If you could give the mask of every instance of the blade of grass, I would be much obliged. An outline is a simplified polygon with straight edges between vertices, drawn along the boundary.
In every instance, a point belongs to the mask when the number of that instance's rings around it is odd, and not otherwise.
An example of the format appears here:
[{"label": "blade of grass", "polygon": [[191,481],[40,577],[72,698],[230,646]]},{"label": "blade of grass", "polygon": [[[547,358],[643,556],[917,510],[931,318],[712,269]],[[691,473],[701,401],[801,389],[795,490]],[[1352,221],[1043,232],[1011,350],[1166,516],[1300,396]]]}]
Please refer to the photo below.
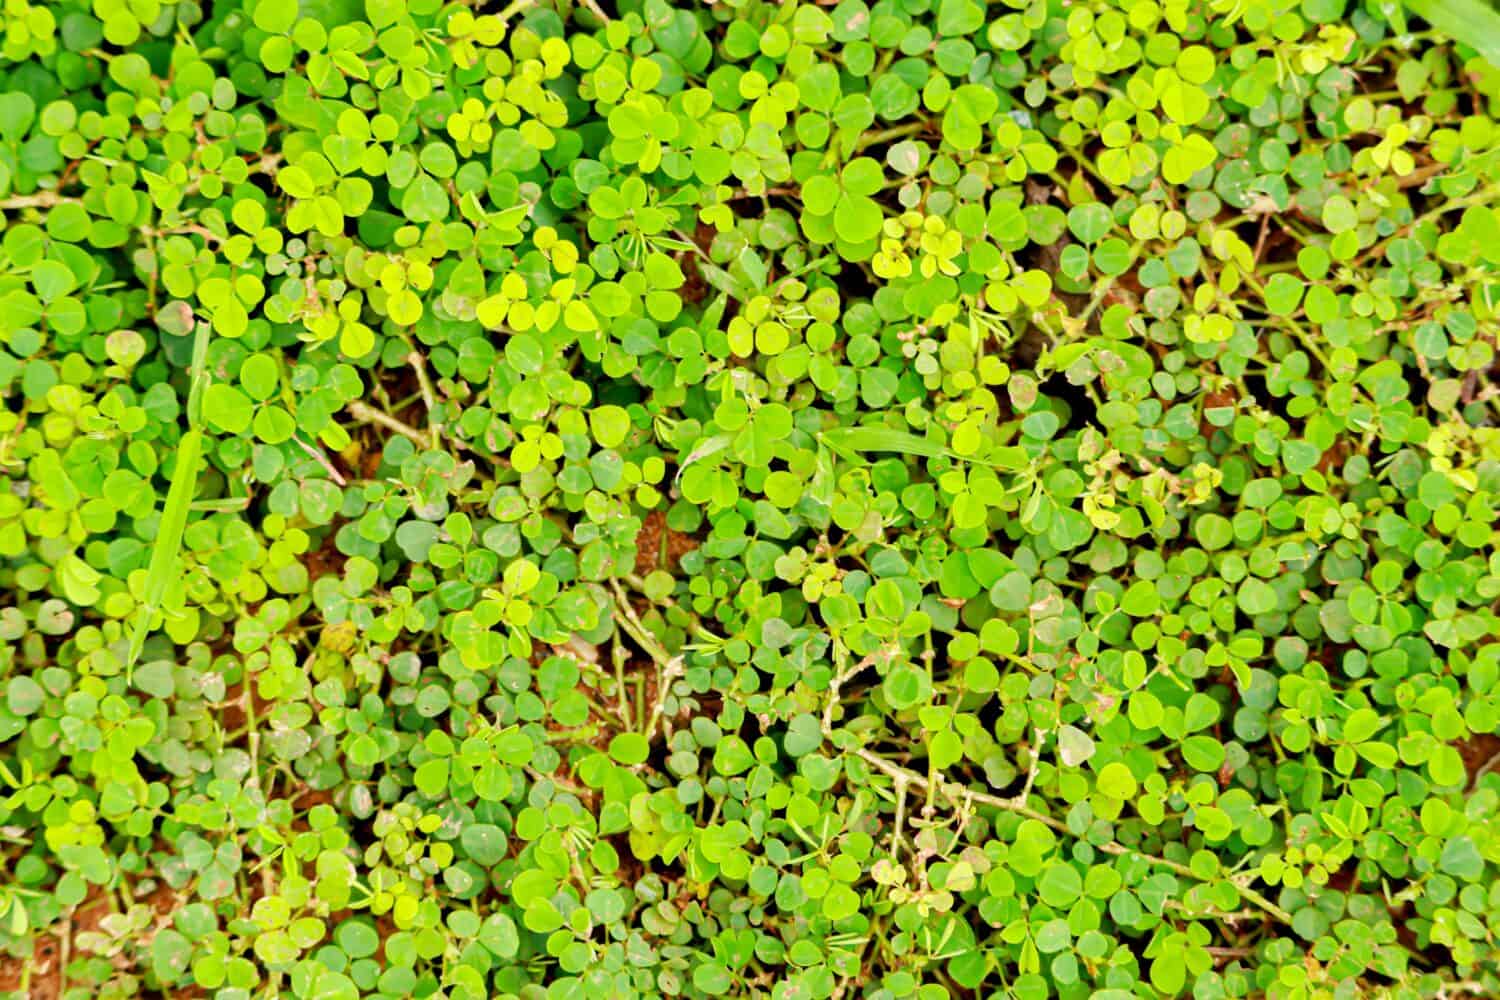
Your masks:
[{"label": "blade of grass", "polygon": [[821,437],[829,446],[838,449],[857,452],[888,452],[932,458],[947,456],[949,450],[934,442],[909,433],[886,428],[857,426],[833,428],[822,432]]},{"label": "blade of grass", "polygon": [[833,428],[820,433],[819,440],[837,453],[847,455],[866,452],[885,452],[931,458],[945,457],[958,461],[1014,471],[1024,468],[1028,461],[1024,450],[1015,446],[995,448],[988,459],[960,455],[935,442],[906,432],[880,427],[857,426]]},{"label": "blade of grass", "polygon": [[148,569],[145,602],[137,613],[127,661],[127,678],[131,677],[154,617],[160,610],[170,583],[181,571],[179,552],[196,481],[203,434],[197,430],[189,430],[182,436],[170,486]]},{"label": "blade of grass", "polygon": [[720,434],[706,439],[699,444],[682,462],[679,466],[676,475],[676,481],[680,481],[682,475],[689,467],[702,460],[706,459],[727,449],[733,441],[731,434]]},{"label": "blade of grass", "polygon": [[1500,68],[1500,11],[1481,0],[1405,0],[1405,6],[1420,16],[1441,32],[1460,42],[1470,45],[1492,66]]},{"label": "blade of grass", "polygon": [[207,384],[206,353],[209,325],[199,321],[194,342],[187,413],[189,429],[180,440],[168,493],[148,566],[145,600],[137,613],[131,636],[126,666],[127,683],[131,678],[156,614],[160,611],[172,581],[181,574],[180,549],[193,498],[203,441],[201,425],[202,396]]}]

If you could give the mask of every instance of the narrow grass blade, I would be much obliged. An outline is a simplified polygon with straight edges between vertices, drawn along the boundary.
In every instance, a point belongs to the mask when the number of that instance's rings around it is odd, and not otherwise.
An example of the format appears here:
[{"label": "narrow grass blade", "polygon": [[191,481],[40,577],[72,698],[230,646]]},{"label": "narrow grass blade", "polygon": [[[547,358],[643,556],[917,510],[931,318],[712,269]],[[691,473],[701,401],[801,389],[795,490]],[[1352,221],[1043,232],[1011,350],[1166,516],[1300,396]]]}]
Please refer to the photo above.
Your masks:
[{"label": "narrow grass blade", "polygon": [[174,576],[180,572],[180,548],[196,482],[202,442],[202,433],[196,429],[185,432],[180,442],[175,466],[158,533],[154,543],[148,570],[145,603],[138,612],[131,638],[127,663],[127,677],[131,674],[139,658],[153,618],[161,608],[168,588]]},{"label": "narrow grass blade", "polygon": [[1420,16],[1441,32],[1477,50],[1482,57],[1494,67],[1500,68],[1500,11],[1483,0],[1405,0],[1405,6]]},{"label": "narrow grass blade", "polygon": [[859,452],[886,452],[932,458],[947,456],[950,452],[942,445],[909,433],[886,428],[872,427],[841,427],[824,431],[821,436],[824,442],[836,450]]},{"label": "narrow grass blade", "polygon": [[911,455],[927,458],[946,457],[958,462],[964,462],[1016,472],[1027,467],[1030,461],[1024,449],[1014,446],[994,448],[987,458],[960,455],[930,440],[905,432],[876,427],[841,427],[822,432],[820,439],[828,448],[847,457],[866,452],[886,452]]},{"label": "narrow grass blade", "polygon": [[731,434],[721,434],[705,439],[680,463],[676,476],[676,481],[680,481],[682,474],[690,467],[696,463],[726,450],[732,442],[733,438]]}]

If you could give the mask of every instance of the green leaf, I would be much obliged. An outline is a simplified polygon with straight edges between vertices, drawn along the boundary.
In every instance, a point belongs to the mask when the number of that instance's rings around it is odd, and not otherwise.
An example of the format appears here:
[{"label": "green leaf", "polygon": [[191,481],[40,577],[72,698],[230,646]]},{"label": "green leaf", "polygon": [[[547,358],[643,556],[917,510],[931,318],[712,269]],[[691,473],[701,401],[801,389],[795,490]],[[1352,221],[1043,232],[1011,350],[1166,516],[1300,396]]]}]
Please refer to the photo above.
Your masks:
[{"label": "green leaf", "polygon": [[926,701],[930,690],[930,684],[925,673],[908,665],[899,665],[884,680],[883,689],[886,697],[894,709],[904,710]]},{"label": "green leaf", "polygon": [[878,203],[864,195],[845,193],[839,197],[834,212],[834,226],[840,238],[851,243],[864,243],[874,240],[880,233],[884,215]]},{"label": "green leaf", "polygon": [[838,427],[820,432],[820,439],[834,449],[849,452],[891,452],[929,458],[937,458],[946,454],[946,449],[932,441],[904,432],[891,429],[871,427]]},{"label": "green leaf", "polygon": [[733,981],[728,970],[721,962],[710,962],[698,966],[693,973],[693,984],[695,988],[709,995],[719,996],[727,993],[731,987]]},{"label": "green leaf", "polygon": [[1471,882],[1480,878],[1485,868],[1485,862],[1471,837],[1465,836],[1458,836],[1449,840],[1444,844],[1439,863],[1440,869],[1447,874]]},{"label": "green leaf", "polygon": [[204,414],[210,425],[222,432],[238,435],[249,429],[254,415],[254,408],[250,399],[237,388],[223,383],[214,383],[204,391]]},{"label": "green leaf", "polygon": [[11,90],[0,94],[0,139],[13,144],[25,136],[35,119],[36,105],[31,95],[19,90]]},{"label": "green leaf", "polygon": [[449,198],[438,181],[424,173],[419,173],[410,185],[406,188],[401,197],[401,210],[410,221],[420,223],[441,221],[447,216],[449,207]]},{"label": "green leaf", "polygon": [[631,429],[631,421],[628,413],[621,407],[614,405],[604,405],[591,410],[589,414],[590,428],[597,443],[604,448],[615,448],[624,442]]},{"label": "green leaf", "polygon": [[365,920],[353,917],[342,922],[334,934],[334,941],[343,952],[351,958],[366,958],[375,954],[379,945],[379,936],[373,927]]},{"label": "green leaf", "polygon": [[985,9],[983,5],[975,0],[942,0],[938,8],[937,26],[940,34],[951,36],[966,36],[979,30],[984,24]]},{"label": "green leaf", "polygon": [[1183,759],[1197,771],[1207,773],[1217,771],[1224,761],[1226,752],[1219,740],[1210,735],[1201,735],[1188,738],[1181,743]]},{"label": "green leaf", "polygon": [[127,661],[127,672],[138,662],[152,618],[161,608],[172,579],[180,577],[179,552],[197,479],[202,436],[198,430],[190,430],[183,434],[178,446],[171,484],[163,508],[157,536],[152,546],[146,584],[146,595],[132,632]]},{"label": "green leaf", "polygon": [[1277,609],[1279,601],[1276,591],[1264,581],[1254,577],[1247,577],[1241,584],[1237,592],[1237,599],[1240,609],[1247,615],[1258,615],[1269,614]]},{"label": "green leaf", "polygon": [[1115,799],[1123,800],[1135,796],[1137,783],[1129,768],[1118,762],[1107,763],[1100,771],[1097,780],[1097,787],[1101,793]]},{"label": "green leaf", "polygon": [[257,0],[253,12],[253,23],[261,30],[275,34],[282,34],[290,31],[298,17],[298,5],[296,0]]},{"label": "green leaf", "polygon": [[620,733],[611,740],[609,747],[609,755],[620,763],[631,765],[644,763],[649,754],[650,747],[646,738],[637,733]]},{"label": "green leaf", "polygon": [[505,858],[508,852],[508,841],[503,831],[498,827],[488,824],[475,824],[465,827],[460,837],[465,853],[474,861],[484,867],[492,867]]},{"label": "green leaf", "polygon": [[1037,885],[1038,892],[1043,902],[1050,906],[1061,908],[1070,906],[1083,893],[1083,880],[1078,870],[1068,863],[1053,864],[1045,870]]},{"label": "green leaf", "polygon": [[430,798],[440,798],[446,790],[449,776],[450,762],[447,757],[426,761],[416,769],[413,775],[413,781],[418,791]]},{"label": "green leaf", "polygon": [[1403,4],[1449,37],[1474,47],[1492,68],[1500,68],[1500,11],[1480,0],[1403,0]]},{"label": "green leaf", "polygon": [[480,943],[499,959],[511,959],[518,953],[520,944],[518,931],[511,917],[503,913],[494,913],[486,919],[479,936]]},{"label": "green leaf", "polygon": [[1361,743],[1373,737],[1384,724],[1376,712],[1367,708],[1360,708],[1351,713],[1344,723],[1343,732],[1344,738],[1351,743]]},{"label": "green leaf", "polygon": [[1081,765],[1093,757],[1095,750],[1094,740],[1074,725],[1063,725],[1058,732],[1058,753],[1065,766],[1074,767]]},{"label": "green leaf", "polygon": [[51,303],[65,295],[76,287],[76,280],[71,270],[57,261],[45,260],[40,262],[32,269],[31,278],[38,296],[43,303]]},{"label": "green leaf", "polygon": [[956,149],[964,151],[977,149],[983,141],[985,127],[998,110],[999,100],[996,94],[987,87],[972,83],[960,86],[953,94],[944,113],[942,127],[944,139]]},{"label": "green leaf", "polygon": [[1349,199],[1341,195],[1335,195],[1325,202],[1322,212],[1322,220],[1325,227],[1331,232],[1336,233],[1352,230],[1358,224],[1358,217],[1354,206]]},{"label": "green leaf", "polygon": [[1169,948],[1150,962],[1150,979],[1152,986],[1169,996],[1173,996],[1180,992],[1185,984],[1187,972],[1183,948]]},{"label": "green leaf", "polygon": [[100,599],[101,593],[97,585],[102,578],[101,574],[86,563],[75,554],[69,553],[60,560],[56,569],[58,582],[64,596],[72,603],[82,606],[90,606]]},{"label": "green leaf", "polygon": [[32,677],[18,675],[10,678],[6,688],[6,703],[9,711],[15,715],[23,717],[33,714],[41,708],[45,699],[45,691]]}]

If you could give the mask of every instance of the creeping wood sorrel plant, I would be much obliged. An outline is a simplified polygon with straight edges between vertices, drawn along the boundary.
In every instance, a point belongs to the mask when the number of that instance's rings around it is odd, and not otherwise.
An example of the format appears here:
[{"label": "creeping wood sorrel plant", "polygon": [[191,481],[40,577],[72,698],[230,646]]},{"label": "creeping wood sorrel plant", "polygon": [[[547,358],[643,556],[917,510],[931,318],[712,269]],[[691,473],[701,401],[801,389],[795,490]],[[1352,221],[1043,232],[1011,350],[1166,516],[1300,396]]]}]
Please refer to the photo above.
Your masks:
[{"label": "creeping wood sorrel plant", "polygon": [[720,996],[787,1000],[1500,997],[1500,379],[1500,16],[1487,0],[54,0],[5,0],[0,85],[0,997],[598,1000]]}]

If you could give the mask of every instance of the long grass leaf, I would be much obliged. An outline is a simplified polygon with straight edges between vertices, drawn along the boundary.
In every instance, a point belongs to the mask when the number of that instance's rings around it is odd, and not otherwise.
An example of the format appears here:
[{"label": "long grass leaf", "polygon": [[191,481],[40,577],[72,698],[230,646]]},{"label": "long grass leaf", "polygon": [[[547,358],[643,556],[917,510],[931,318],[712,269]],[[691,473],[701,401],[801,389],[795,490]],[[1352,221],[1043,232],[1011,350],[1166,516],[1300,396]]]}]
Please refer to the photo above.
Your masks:
[{"label": "long grass leaf", "polygon": [[733,438],[731,434],[719,434],[701,441],[687,457],[680,464],[675,478],[679,482],[683,473],[694,464],[726,450],[732,442]]},{"label": "long grass leaf", "polygon": [[1405,6],[1420,16],[1441,32],[1460,42],[1473,47],[1492,66],[1500,69],[1500,11],[1483,0],[1405,0]]},{"label": "long grass leaf", "polygon": [[189,374],[189,391],[186,413],[189,429],[180,440],[172,477],[148,568],[145,600],[137,615],[131,636],[126,666],[127,680],[131,677],[156,614],[160,611],[173,578],[180,573],[180,547],[192,504],[203,440],[202,425],[202,397],[209,381],[206,363],[210,326],[201,321],[196,324]]},{"label": "long grass leaf", "polygon": [[148,568],[145,602],[138,613],[131,639],[127,664],[127,677],[131,673],[138,660],[155,614],[160,611],[173,578],[180,572],[179,554],[197,477],[203,434],[195,429],[186,432],[180,442],[172,479]]},{"label": "long grass leaf", "polygon": [[950,454],[944,446],[909,433],[886,428],[872,427],[839,427],[822,432],[822,438],[832,449],[859,452],[886,452],[914,455],[927,458],[945,457]]},{"label": "long grass leaf", "polygon": [[820,433],[820,441],[829,449],[849,457],[856,453],[871,452],[888,452],[928,458],[944,457],[957,461],[1009,471],[1018,471],[1027,467],[1031,460],[1025,450],[1018,446],[995,447],[985,458],[961,455],[930,440],[905,432],[880,427],[839,427]]}]

